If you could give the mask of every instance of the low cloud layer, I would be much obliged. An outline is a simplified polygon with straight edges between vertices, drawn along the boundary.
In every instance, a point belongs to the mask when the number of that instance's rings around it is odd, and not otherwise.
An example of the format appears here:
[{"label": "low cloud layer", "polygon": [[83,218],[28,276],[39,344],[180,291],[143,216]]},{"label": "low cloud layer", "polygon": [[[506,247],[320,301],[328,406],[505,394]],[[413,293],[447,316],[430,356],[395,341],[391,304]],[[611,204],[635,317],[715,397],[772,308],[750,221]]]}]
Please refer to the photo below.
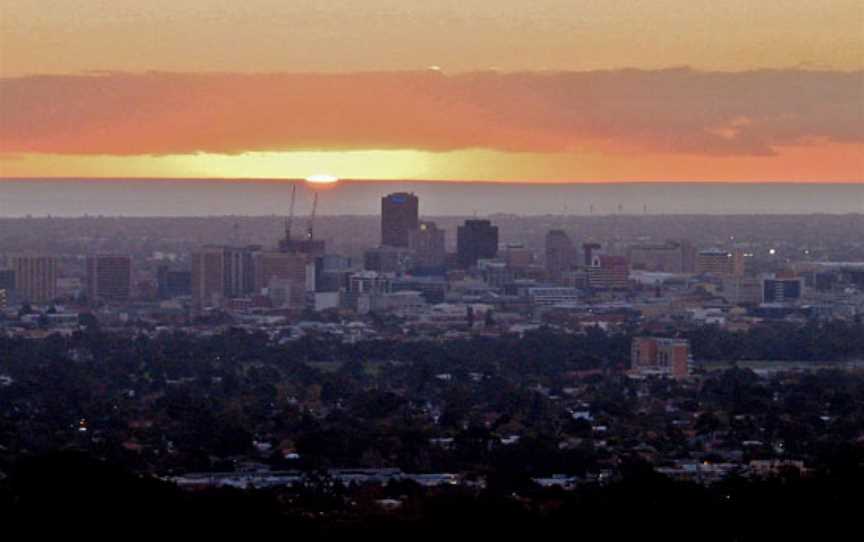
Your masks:
[{"label": "low cloud layer", "polygon": [[772,70],[731,73],[672,69],[654,71],[538,72],[503,74],[488,72],[447,75],[436,71],[338,74],[254,74],[105,73],[75,76],[41,76],[0,80],[0,153],[7,155],[30,153],[130,155],[184,154],[200,152],[233,154],[254,151],[393,149],[451,150],[481,148],[518,152],[642,151],[724,156],[771,156],[778,146],[822,141],[864,143],[864,72]]}]

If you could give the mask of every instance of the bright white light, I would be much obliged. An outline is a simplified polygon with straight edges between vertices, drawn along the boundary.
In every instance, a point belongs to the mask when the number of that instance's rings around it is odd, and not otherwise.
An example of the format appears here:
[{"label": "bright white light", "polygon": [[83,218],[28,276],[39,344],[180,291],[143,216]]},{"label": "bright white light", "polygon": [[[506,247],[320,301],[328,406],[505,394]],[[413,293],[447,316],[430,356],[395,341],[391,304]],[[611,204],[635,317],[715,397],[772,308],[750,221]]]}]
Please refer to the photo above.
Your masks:
[{"label": "bright white light", "polygon": [[332,184],[338,182],[339,178],[331,175],[321,174],[317,174],[306,178],[306,181],[310,183],[321,184]]},{"label": "bright white light", "polygon": [[769,254],[771,255],[775,255],[776,253],[776,249],[773,249],[773,248],[769,250]]}]

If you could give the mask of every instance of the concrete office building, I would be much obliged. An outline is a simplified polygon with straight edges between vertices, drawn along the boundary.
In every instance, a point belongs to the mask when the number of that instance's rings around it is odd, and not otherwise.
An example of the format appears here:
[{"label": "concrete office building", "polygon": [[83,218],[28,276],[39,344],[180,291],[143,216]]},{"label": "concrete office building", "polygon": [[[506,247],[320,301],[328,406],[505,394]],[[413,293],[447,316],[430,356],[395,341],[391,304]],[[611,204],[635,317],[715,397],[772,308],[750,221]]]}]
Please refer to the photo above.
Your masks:
[{"label": "concrete office building", "polygon": [[419,229],[419,200],[414,194],[401,192],[390,194],[381,199],[381,245],[386,246],[408,248],[410,232]]},{"label": "concrete office building", "polygon": [[87,299],[92,303],[97,302],[128,302],[131,296],[131,282],[132,268],[131,257],[127,255],[92,255],[87,257],[86,266],[87,273],[86,284]]},{"label": "concrete office building", "polygon": [[409,237],[408,247],[414,254],[414,265],[418,266],[427,267],[444,266],[446,259],[446,234],[445,230],[438,228],[434,222],[420,222],[419,228],[409,231]]},{"label": "concrete office building", "polygon": [[15,273],[15,289],[20,299],[31,303],[49,303],[57,297],[57,258],[52,256],[28,255],[17,255],[12,257],[12,268]]},{"label": "concrete office building", "polygon": [[476,266],[479,259],[491,259],[496,257],[498,252],[498,226],[493,226],[489,220],[474,219],[465,221],[464,225],[458,227],[457,236],[457,254],[460,265],[466,268]]},{"label": "concrete office building", "polygon": [[572,268],[574,263],[574,249],[573,242],[564,230],[550,230],[545,237],[545,265],[547,273],[554,279],[559,279],[564,273]]}]

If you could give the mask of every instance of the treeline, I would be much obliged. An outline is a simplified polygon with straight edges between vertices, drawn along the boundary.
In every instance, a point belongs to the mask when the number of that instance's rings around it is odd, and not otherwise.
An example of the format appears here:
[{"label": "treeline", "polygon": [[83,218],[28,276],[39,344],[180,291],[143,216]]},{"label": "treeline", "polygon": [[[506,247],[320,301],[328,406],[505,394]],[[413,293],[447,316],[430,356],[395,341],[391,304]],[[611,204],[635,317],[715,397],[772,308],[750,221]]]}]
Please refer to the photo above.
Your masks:
[{"label": "treeline", "polygon": [[[642,464],[625,465],[621,479],[605,486],[585,485],[571,492],[540,488],[525,480],[498,480],[482,490],[457,488],[428,490],[407,482],[380,487],[345,488],[322,481],[300,487],[253,491],[223,489],[186,493],[172,485],[80,455],[65,453],[23,460],[0,485],[0,513],[8,514],[7,526],[34,525],[47,520],[65,520],[79,524],[86,521],[90,532],[106,531],[115,521],[127,526],[194,527],[197,532],[229,527],[242,528],[246,536],[259,529],[282,528],[296,538],[312,540],[343,540],[360,535],[378,540],[505,539],[552,536],[580,539],[621,540],[632,537],[651,540],[723,542],[735,541],[845,539],[858,529],[860,487],[864,478],[859,456],[838,457],[833,465],[805,479],[789,474],[765,480],[735,478],[707,487],[669,480]],[[399,508],[388,512],[376,505],[382,498],[400,503]]]},{"label": "treeline", "polygon": [[837,320],[823,322],[809,322],[805,324],[784,323],[764,324],[743,332],[726,331],[714,326],[701,327],[688,332],[685,336],[690,340],[694,359],[704,361],[799,361],[834,362],[864,360],[864,324]]}]

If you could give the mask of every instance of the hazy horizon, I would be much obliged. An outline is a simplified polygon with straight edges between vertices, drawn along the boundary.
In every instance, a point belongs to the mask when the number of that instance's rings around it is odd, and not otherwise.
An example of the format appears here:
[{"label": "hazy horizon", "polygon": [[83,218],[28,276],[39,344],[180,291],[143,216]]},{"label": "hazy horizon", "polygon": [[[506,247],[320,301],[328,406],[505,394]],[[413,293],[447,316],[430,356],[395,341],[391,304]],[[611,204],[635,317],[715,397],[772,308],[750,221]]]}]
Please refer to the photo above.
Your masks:
[{"label": "hazy horizon", "polygon": [[313,188],[320,193],[319,215],[374,215],[380,213],[380,198],[387,193],[401,191],[414,192],[421,199],[421,214],[428,216],[458,216],[506,214],[538,215],[681,214],[837,214],[864,212],[864,185],[857,183],[766,182],[762,183],[694,182],[655,182],[528,183],[519,182],[392,180],[344,180],[333,186],[314,187],[300,180],[216,179],[79,179],[21,178],[0,180],[0,217],[47,216],[70,217],[88,215],[117,216],[141,216],[282,215],[287,213],[291,185],[298,185],[297,216],[308,213]]}]

